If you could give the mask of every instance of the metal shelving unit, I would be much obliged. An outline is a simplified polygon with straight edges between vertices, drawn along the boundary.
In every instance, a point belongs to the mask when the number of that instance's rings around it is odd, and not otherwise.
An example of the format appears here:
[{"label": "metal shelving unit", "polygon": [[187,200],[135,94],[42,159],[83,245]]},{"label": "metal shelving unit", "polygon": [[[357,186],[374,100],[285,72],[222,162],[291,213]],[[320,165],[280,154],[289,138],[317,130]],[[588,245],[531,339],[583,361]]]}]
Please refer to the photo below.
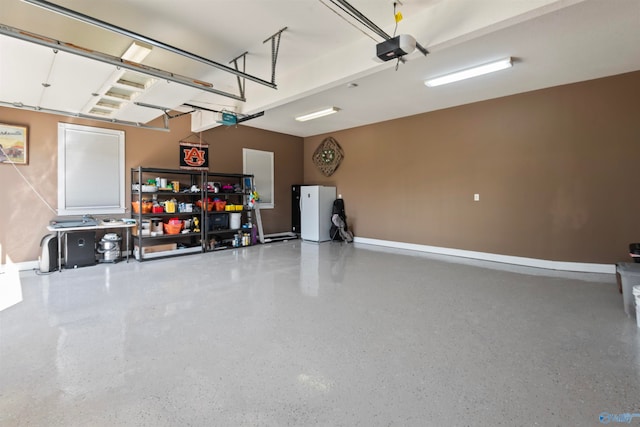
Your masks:
[{"label": "metal shelving unit", "polygon": [[[209,190],[212,186],[205,186],[205,192],[204,197],[213,199],[218,198],[236,206],[242,206],[242,210],[224,211],[214,211],[206,212],[204,224],[206,228],[204,239],[206,250],[214,250],[225,249],[230,247],[247,246],[237,242],[235,236],[239,233],[251,235],[253,226],[252,210],[248,208],[249,200],[250,195],[254,188],[254,176],[246,174],[236,174],[209,172],[206,177],[208,184],[219,183],[223,186],[226,184],[234,187],[234,190],[226,192],[221,190],[217,192],[213,192]],[[226,225],[228,226],[221,229],[215,229],[215,222],[211,219],[216,215],[227,215]],[[231,227],[231,219],[233,214],[241,214],[240,227]]]},{"label": "metal shelving unit", "polygon": [[[202,253],[205,249],[203,235],[203,218],[201,210],[196,207],[196,202],[204,198],[206,178],[206,171],[195,171],[140,167],[131,169],[131,184],[138,189],[132,189],[131,198],[132,203],[146,201],[166,202],[175,199],[177,206],[181,203],[191,205],[191,211],[181,210],[175,205],[175,212],[159,212],[143,213],[142,202],[137,213],[132,211],[132,216],[137,222],[137,231],[133,233],[134,253],[137,260],[142,261],[146,259],[183,255],[196,252]],[[155,218],[158,223],[167,218],[176,218],[193,222],[197,219],[200,225],[200,231],[175,234],[169,234],[153,232],[150,225],[149,236],[143,232],[143,220],[153,221]],[[177,181],[181,184],[179,191],[159,188],[155,191],[143,191],[143,186],[150,180],[155,180],[158,176],[168,182]],[[198,188],[197,192],[189,191],[194,185]]]},{"label": "metal shelving unit", "polygon": [[[132,185],[131,198],[132,203],[139,202],[139,212],[132,211],[131,217],[136,219],[137,229],[132,233],[135,257],[138,261],[210,251],[246,245],[241,243],[237,244],[237,233],[253,235],[257,230],[253,230],[252,210],[248,208],[250,194],[254,188],[254,175],[222,173],[154,168],[138,167],[131,169],[131,181]],[[199,224],[199,231],[193,231],[177,234],[157,234],[152,231],[153,226],[150,224],[149,234],[143,231],[143,220],[162,222],[168,218],[189,219],[192,224],[197,220]],[[191,204],[191,212],[179,210],[177,205],[175,212],[157,212],[143,213],[141,201],[161,202],[173,199],[178,203]],[[197,207],[197,202],[217,199],[238,206],[242,206],[242,210],[211,211]],[[180,182],[180,192],[161,188],[154,191],[143,191],[143,187],[149,181],[157,178]],[[214,216],[224,216],[226,226],[221,229],[216,229],[213,223]],[[233,228],[229,227],[233,213],[240,213],[240,225]],[[211,183],[219,183],[219,191],[214,193]],[[224,185],[233,186],[233,191],[222,191]],[[195,192],[190,191],[194,185],[199,190]]]}]

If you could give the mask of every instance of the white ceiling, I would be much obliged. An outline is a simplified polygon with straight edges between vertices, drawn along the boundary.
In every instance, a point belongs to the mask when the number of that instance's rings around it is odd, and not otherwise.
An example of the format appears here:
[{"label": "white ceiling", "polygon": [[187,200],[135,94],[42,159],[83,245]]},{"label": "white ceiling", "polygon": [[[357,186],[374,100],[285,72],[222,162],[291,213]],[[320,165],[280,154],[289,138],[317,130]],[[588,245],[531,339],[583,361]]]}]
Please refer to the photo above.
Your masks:
[{"label": "white ceiling", "polygon": [[[381,39],[351,20],[328,0],[109,0],[57,0],[53,3],[225,65],[247,50],[246,73],[271,81],[271,46],[262,42],[283,28],[276,70],[277,90],[246,81],[246,103],[159,79],[134,101],[175,109],[187,102],[216,110],[230,110],[242,115],[265,111],[265,115],[242,123],[249,126],[300,136],[309,136],[536,89],[640,70],[640,0],[403,0],[399,8],[404,16],[396,33],[412,35],[431,52],[426,58],[416,50],[395,70],[396,62],[375,62],[375,46]],[[110,65],[6,36],[0,36],[0,104],[15,103],[74,113],[87,113],[98,99],[93,93],[103,93],[124,71]],[[133,39],[17,0],[2,0],[0,23],[119,58]],[[236,76],[156,47],[141,64],[209,83],[226,92],[238,94]],[[491,75],[436,88],[426,88],[423,79],[508,56],[516,60],[513,68]],[[389,34],[394,33],[393,0],[350,0],[351,4]],[[115,119],[144,123],[164,113],[159,110],[128,104],[108,116]],[[304,123],[294,121],[294,116],[332,105],[342,109],[336,114]],[[211,125],[198,126],[200,115],[194,119],[194,129]],[[348,88],[347,83],[357,83],[358,87]]]}]

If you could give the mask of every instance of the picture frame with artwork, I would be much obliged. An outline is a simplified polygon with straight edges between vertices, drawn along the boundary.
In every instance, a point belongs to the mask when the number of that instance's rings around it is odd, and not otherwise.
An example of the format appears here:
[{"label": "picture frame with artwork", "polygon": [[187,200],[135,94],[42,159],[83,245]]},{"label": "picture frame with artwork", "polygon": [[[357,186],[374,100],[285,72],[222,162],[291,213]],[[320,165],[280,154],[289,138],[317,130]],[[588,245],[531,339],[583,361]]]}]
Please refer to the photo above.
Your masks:
[{"label": "picture frame with artwork", "polygon": [[16,125],[0,123],[0,164],[28,165],[28,130],[27,126]]}]

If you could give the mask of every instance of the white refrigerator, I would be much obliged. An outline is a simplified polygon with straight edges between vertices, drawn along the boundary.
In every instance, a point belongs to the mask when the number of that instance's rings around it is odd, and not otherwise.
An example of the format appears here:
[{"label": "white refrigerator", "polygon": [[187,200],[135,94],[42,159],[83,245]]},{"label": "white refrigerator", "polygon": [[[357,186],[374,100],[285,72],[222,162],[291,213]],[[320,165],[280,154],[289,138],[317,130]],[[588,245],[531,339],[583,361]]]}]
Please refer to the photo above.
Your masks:
[{"label": "white refrigerator", "polygon": [[336,198],[336,187],[315,185],[313,186],[301,186],[300,195],[300,209],[301,221],[300,225],[301,239],[318,242],[330,240],[330,232],[333,204]]}]

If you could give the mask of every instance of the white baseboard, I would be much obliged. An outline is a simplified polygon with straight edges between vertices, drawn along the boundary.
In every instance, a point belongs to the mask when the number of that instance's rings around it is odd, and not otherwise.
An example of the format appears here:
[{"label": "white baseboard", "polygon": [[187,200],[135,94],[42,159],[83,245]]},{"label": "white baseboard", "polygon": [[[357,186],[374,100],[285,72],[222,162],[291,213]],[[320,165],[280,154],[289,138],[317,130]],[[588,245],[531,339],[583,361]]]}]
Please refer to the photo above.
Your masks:
[{"label": "white baseboard", "polygon": [[[0,264],[0,273],[6,271],[10,268],[16,269],[16,267],[18,271],[27,271],[36,269],[39,270],[40,264],[38,260],[33,261],[28,261],[16,263],[4,264]],[[122,258],[126,256],[126,251],[122,251],[121,254]],[[130,256],[133,256],[133,253],[130,253]]]},{"label": "white baseboard", "polygon": [[355,237],[353,242],[358,243],[401,249],[467,258],[531,267],[574,272],[593,273],[616,274],[616,264],[603,264],[571,262],[555,261],[513,256],[488,253],[432,246],[360,237]]},{"label": "white baseboard", "polygon": [[0,273],[6,272],[10,269],[20,271],[24,271],[36,269],[39,269],[39,261],[26,261],[24,262],[5,264],[0,264]]},{"label": "white baseboard", "polygon": [[[385,247],[423,252],[502,263],[554,270],[575,272],[592,273],[616,274],[616,264],[606,264],[584,263],[555,261],[496,254],[440,247],[360,237],[354,237],[354,243],[366,244]],[[19,263],[11,264],[20,271],[31,270],[39,268],[39,261],[29,261]],[[0,266],[0,272],[4,271],[9,267],[4,264]]]}]

